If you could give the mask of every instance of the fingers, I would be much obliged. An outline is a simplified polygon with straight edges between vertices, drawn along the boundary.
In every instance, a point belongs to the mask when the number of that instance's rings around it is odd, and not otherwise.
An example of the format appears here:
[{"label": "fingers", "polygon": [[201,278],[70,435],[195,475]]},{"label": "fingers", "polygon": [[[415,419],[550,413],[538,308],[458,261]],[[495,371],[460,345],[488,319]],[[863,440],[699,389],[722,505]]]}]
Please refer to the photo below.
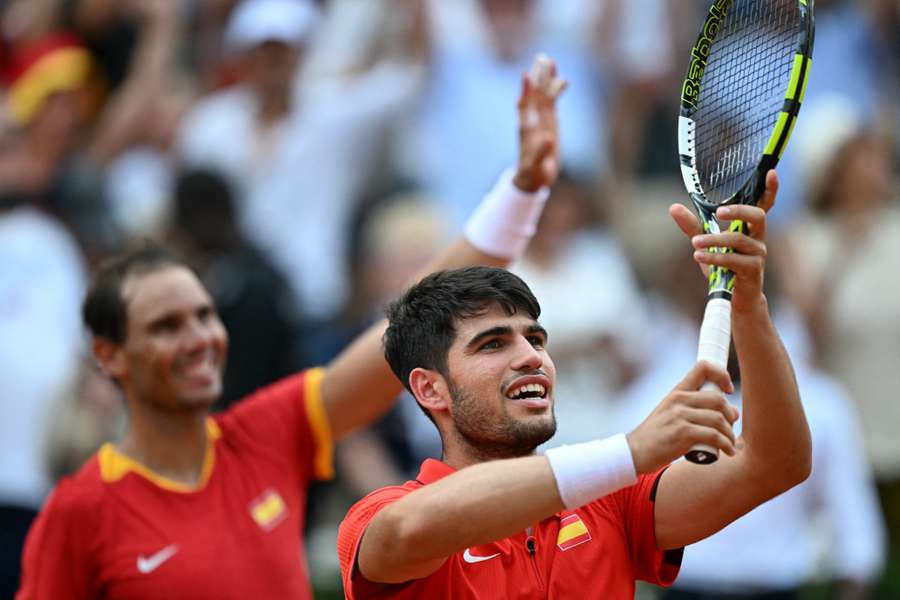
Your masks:
[{"label": "fingers", "polygon": [[684,234],[690,238],[702,233],[702,228],[697,218],[688,208],[681,204],[674,204],[669,207],[669,214]]},{"label": "fingers", "polygon": [[694,248],[698,250],[706,250],[710,248],[729,248],[740,254],[745,255],[767,257],[767,245],[761,241],[739,233],[726,232],[717,234],[705,234],[692,237],[691,242]]},{"label": "fingers", "polygon": [[723,368],[706,361],[698,361],[697,363],[674,388],[673,391],[697,391],[704,383],[709,382],[713,383],[720,389],[728,393],[732,393],[734,388],[727,370]]},{"label": "fingers", "polygon": [[774,206],[779,186],[779,181],[776,171],[773,169],[767,172],[765,180],[765,190],[757,205],[767,213]]},{"label": "fingers", "polygon": [[689,448],[696,444],[701,443],[714,446],[733,456],[735,452],[736,438],[732,427],[733,421],[722,411],[687,408],[683,408],[681,412],[681,417],[689,428],[685,433],[685,444]]},{"label": "fingers", "polygon": [[766,240],[766,228],[767,221],[766,212],[762,207],[743,205],[730,205],[721,207],[716,212],[717,218],[726,221],[733,221],[737,220],[745,222],[748,230],[748,234],[756,239]]}]

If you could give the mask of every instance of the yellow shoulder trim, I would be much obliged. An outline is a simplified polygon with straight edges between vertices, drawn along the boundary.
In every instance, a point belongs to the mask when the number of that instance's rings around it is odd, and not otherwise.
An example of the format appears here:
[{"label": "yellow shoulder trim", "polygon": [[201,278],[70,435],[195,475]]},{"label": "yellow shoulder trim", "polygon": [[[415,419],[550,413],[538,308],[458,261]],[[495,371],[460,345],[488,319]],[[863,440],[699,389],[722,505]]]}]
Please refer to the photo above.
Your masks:
[{"label": "yellow shoulder trim", "polygon": [[315,455],[313,465],[315,478],[322,480],[330,479],[334,476],[333,455],[334,449],[330,427],[322,400],[321,385],[325,372],[321,367],[307,371],[304,380],[304,397],[307,415],[314,438]]},{"label": "yellow shoulder trim", "polygon": [[159,474],[128,456],[119,451],[112,443],[106,443],[100,448],[98,455],[101,477],[104,482],[112,483],[121,479],[126,475],[131,472],[143,477],[159,487],[173,492],[188,493],[199,491],[205,487],[212,473],[215,461],[214,441],[221,437],[221,430],[211,417],[207,417],[206,424],[208,440],[201,475],[197,485],[193,486],[178,482]]}]

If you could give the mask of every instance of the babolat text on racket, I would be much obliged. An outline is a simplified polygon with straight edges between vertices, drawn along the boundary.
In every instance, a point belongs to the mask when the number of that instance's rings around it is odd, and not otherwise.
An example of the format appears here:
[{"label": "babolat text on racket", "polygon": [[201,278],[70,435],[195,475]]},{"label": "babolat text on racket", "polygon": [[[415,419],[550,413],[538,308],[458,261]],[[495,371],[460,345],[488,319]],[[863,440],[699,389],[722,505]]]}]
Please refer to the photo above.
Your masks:
[{"label": "babolat text on racket", "polygon": [[[722,229],[715,216],[716,208],[728,204],[755,204],[764,191],[766,173],[776,166],[785,149],[802,103],[810,68],[814,34],[813,0],[713,0],[696,43],[691,52],[690,64],[682,87],[678,134],[681,169],[686,187],[699,215],[705,233],[719,233]],[[727,365],[730,342],[730,321],[734,274],[723,267],[711,266],[709,273],[709,296],[699,338],[698,358],[723,367]],[[717,459],[717,449],[698,444],[685,457],[695,463],[710,463]],[[727,228],[734,232],[747,232],[743,221],[731,221]],[[728,252],[732,250],[719,248],[711,251]],[[708,382],[703,389],[716,386]]]}]

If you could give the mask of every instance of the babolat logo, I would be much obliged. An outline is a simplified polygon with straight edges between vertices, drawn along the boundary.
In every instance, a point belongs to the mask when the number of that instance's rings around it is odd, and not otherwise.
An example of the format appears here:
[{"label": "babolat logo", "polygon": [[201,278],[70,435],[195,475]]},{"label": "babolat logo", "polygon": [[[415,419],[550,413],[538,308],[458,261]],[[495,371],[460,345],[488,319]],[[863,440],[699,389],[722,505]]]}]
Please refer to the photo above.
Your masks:
[{"label": "babolat logo", "polygon": [[707,62],[713,41],[718,33],[721,21],[725,18],[728,8],[733,0],[716,0],[710,8],[703,30],[692,51],[688,73],[683,85],[682,98],[682,103],[692,107],[696,105],[699,96],[700,84]]}]

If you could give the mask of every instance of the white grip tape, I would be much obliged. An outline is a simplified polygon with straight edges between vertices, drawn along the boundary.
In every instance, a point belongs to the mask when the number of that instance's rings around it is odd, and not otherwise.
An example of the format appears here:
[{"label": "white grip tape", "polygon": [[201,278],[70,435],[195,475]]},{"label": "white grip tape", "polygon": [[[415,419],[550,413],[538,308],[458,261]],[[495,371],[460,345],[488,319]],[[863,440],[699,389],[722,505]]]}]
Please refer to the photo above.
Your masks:
[{"label": "white grip tape", "polygon": [[[708,301],[700,331],[697,360],[705,361],[723,368],[727,368],[730,346],[730,327],[731,301],[720,298],[715,298]],[[691,448],[693,452],[705,452],[712,456],[707,461],[713,460],[718,454],[717,449],[703,444],[698,444]],[[703,391],[713,390],[720,391],[718,385],[708,381],[699,388]]]},{"label": "white grip tape", "polygon": [[697,361],[706,361],[723,368],[727,366],[730,344],[730,324],[731,305],[730,301],[720,298],[713,298],[707,304],[700,332]]}]

